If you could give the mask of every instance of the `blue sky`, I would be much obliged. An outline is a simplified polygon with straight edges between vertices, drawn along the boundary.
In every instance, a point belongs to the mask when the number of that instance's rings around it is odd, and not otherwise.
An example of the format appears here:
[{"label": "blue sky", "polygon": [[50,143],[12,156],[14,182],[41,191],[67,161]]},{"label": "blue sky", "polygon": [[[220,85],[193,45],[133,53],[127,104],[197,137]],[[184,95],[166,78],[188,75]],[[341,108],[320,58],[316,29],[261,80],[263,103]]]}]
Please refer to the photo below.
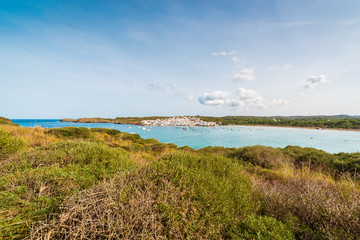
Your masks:
[{"label": "blue sky", "polygon": [[305,115],[332,114],[360,114],[360,0],[341,1],[335,0],[299,0],[195,1],[122,1],[118,0],[80,1],[1,0],[0,8],[0,115],[11,118],[37,118],[143,116],[160,115]]}]

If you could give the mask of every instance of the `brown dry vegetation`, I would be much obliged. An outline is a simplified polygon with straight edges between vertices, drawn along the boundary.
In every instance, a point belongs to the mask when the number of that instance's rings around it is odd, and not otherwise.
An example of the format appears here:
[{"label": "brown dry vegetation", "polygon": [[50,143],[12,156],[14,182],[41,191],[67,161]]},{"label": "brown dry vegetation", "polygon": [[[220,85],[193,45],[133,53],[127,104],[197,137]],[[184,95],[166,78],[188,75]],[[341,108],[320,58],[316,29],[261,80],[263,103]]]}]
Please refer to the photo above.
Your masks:
[{"label": "brown dry vegetation", "polygon": [[259,146],[237,148],[210,147],[198,150],[187,147],[178,148],[173,144],[163,144],[154,139],[142,139],[139,135],[123,133],[112,129],[95,129],[69,127],[56,129],[26,128],[0,124],[0,239],[119,239],[128,239],[360,239],[360,186],[359,181],[360,153],[346,154],[331,154],[314,149],[291,146],[281,149]]}]

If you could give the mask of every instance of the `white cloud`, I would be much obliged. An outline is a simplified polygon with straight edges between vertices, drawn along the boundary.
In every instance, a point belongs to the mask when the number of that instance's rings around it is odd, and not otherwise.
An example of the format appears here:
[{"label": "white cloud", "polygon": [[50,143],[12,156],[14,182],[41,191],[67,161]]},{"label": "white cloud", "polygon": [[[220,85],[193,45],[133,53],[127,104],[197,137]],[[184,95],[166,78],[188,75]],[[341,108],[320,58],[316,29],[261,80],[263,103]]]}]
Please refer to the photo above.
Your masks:
[{"label": "white cloud", "polygon": [[267,69],[271,71],[277,70],[280,69],[287,70],[292,68],[294,66],[291,64],[285,64],[281,66],[269,66]]},{"label": "white cloud", "polygon": [[236,93],[237,94],[237,98],[229,98],[231,92],[219,91],[215,91],[211,93],[205,93],[199,98],[199,102],[204,105],[209,105],[223,108],[227,108],[233,110],[238,110],[242,108],[258,108],[265,109],[270,107],[274,107],[282,105],[288,104],[288,101],[283,99],[274,99],[269,102],[265,102],[265,101],[258,92],[250,89],[239,88]]},{"label": "white cloud", "polygon": [[200,98],[199,96],[199,101],[201,104],[222,107],[225,105],[226,101],[226,100],[230,95],[231,94],[230,92],[222,91],[215,91],[211,93],[204,93]]},{"label": "white cloud", "polygon": [[287,100],[281,99],[274,99],[269,103],[268,102],[267,107],[273,107],[281,105],[285,105],[289,103]]},{"label": "white cloud", "polygon": [[313,88],[322,83],[326,83],[329,81],[325,78],[327,77],[323,75],[317,75],[319,76],[312,75],[314,76],[310,76],[307,80],[306,84],[305,84],[304,88]]},{"label": "white cloud", "polygon": [[267,69],[271,71],[276,70],[279,68],[276,66],[269,66]]},{"label": "white cloud", "polygon": [[186,99],[189,101],[193,101],[194,100],[194,96],[190,95],[185,97],[187,98]]},{"label": "white cloud", "polygon": [[290,69],[294,66],[291,64],[285,64],[282,66],[280,67],[285,70]]},{"label": "white cloud", "polygon": [[237,53],[234,51],[229,52],[223,51],[219,52],[213,52],[212,55],[215,56],[224,56],[233,55]]},{"label": "white cloud", "polygon": [[236,57],[232,57],[232,59],[235,63],[239,63],[241,60],[240,59]]},{"label": "white cloud", "polygon": [[147,90],[154,91],[165,91],[165,87],[162,85],[156,82],[151,82],[153,83],[149,83],[146,87]]},{"label": "white cloud", "polygon": [[155,81],[155,82],[150,83],[145,86],[146,89],[150,91],[160,91],[169,93],[174,92],[172,93],[180,91],[179,90],[179,87],[177,83],[171,84],[173,85],[162,84]]},{"label": "white cloud", "polygon": [[238,109],[242,107],[243,105],[244,107],[244,102],[239,99],[228,99],[226,102],[226,106],[232,109]]},{"label": "white cloud", "polygon": [[255,79],[255,75],[254,74],[255,68],[247,68],[249,69],[243,68],[234,73],[233,78],[234,81],[248,81],[250,82],[254,80]]},{"label": "white cloud", "polygon": [[237,95],[239,96],[240,100],[244,102],[246,105],[250,105],[250,106],[263,108],[265,107],[264,100],[260,95],[260,94],[253,90],[241,88],[240,87],[237,91]]}]

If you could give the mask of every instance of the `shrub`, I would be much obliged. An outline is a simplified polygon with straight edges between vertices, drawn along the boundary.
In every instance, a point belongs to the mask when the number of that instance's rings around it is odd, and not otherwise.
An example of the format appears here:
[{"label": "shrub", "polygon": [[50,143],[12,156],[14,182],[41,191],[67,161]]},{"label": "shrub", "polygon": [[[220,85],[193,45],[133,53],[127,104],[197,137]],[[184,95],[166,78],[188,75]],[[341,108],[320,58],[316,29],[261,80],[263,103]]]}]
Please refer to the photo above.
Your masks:
[{"label": "shrub", "polygon": [[163,152],[167,149],[166,148],[167,145],[162,143],[158,143],[156,144],[152,144],[145,147],[151,151],[149,152],[152,152],[156,154],[158,154]]},{"label": "shrub", "polygon": [[321,150],[319,150],[312,148],[304,148],[297,146],[288,146],[283,149],[283,152],[293,158],[295,166],[300,167],[306,166],[311,168],[315,170],[328,169],[332,167],[332,164],[335,159],[335,156],[331,154]]},{"label": "shrub", "polygon": [[122,136],[123,141],[124,140],[129,140],[135,142],[139,142],[137,141],[141,140],[141,138],[139,134],[134,134],[124,133],[124,136]]},{"label": "shrub", "polygon": [[189,146],[181,146],[183,147],[179,147],[178,149],[184,151],[190,152],[194,152],[195,150]]},{"label": "shrub", "polygon": [[347,236],[349,239],[351,235],[355,238],[360,238],[360,193],[351,189],[346,189],[323,180],[311,179],[299,177],[293,177],[284,182],[255,181],[255,192],[259,195],[262,200],[262,208],[265,213],[277,218],[285,220],[288,218],[297,218],[303,226],[307,226],[313,230],[322,232],[324,234],[328,232],[327,236],[331,239],[339,237],[339,234]]},{"label": "shrub", "polygon": [[121,131],[120,131],[116,129],[100,128],[94,128],[90,129],[92,133],[93,132],[105,133],[109,135],[114,136],[121,134]]},{"label": "shrub", "polygon": [[3,219],[0,223],[0,238],[4,238],[16,235],[20,239],[24,238],[29,231],[29,226],[31,222],[51,218],[53,214],[59,211],[59,206],[65,198],[81,190],[88,188],[105,179],[111,178],[117,174],[132,169],[134,166],[128,158],[128,154],[124,151],[119,149],[111,148],[105,145],[92,142],[59,142],[45,147],[39,147],[31,151],[16,156],[7,162],[2,167],[3,174],[0,178],[0,201],[2,210],[9,213],[11,217]]},{"label": "shrub", "polygon": [[274,239],[282,240],[287,240],[296,239],[292,231],[288,226],[272,217],[264,216],[249,215],[241,224],[234,234],[233,239],[247,239],[251,240],[254,239],[263,240]]},{"label": "shrub", "polygon": [[0,129],[0,158],[5,157],[18,151],[24,147],[26,145],[24,140],[22,139],[11,135],[10,133]]},{"label": "shrub", "polygon": [[291,159],[283,153],[280,149],[269,147],[257,145],[256,146],[252,146],[240,148],[236,149],[234,152],[229,154],[229,157],[245,161],[245,162],[249,162],[256,166],[260,166],[264,168],[271,168],[280,167],[290,163]]},{"label": "shrub", "polygon": [[48,132],[49,133],[61,138],[80,139],[92,139],[95,137],[91,130],[89,128],[81,127],[65,127],[61,128],[57,128],[49,129]]},{"label": "shrub", "polygon": [[42,238],[47,235],[59,239],[70,239],[75,237],[83,239],[121,238],[128,239],[215,239],[231,237],[233,226],[239,226],[246,215],[254,210],[255,206],[251,196],[251,186],[248,178],[243,175],[240,166],[229,159],[211,156],[198,157],[192,154],[169,154],[162,159],[143,168],[94,187],[84,191],[67,200],[63,207],[60,216],[51,221],[40,224],[32,231],[32,238]]},{"label": "shrub", "polygon": [[14,124],[10,119],[2,117],[0,117],[0,125],[4,124],[9,125],[13,125],[20,126],[18,124]]},{"label": "shrub", "polygon": [[203,154],[206,153],[212,153],[224,156],[228,156],[236,150],[236,148],[228,148],[216,146],[215,147],[209,146],[207,147],[205,147],[198,150],[198,152]]}]

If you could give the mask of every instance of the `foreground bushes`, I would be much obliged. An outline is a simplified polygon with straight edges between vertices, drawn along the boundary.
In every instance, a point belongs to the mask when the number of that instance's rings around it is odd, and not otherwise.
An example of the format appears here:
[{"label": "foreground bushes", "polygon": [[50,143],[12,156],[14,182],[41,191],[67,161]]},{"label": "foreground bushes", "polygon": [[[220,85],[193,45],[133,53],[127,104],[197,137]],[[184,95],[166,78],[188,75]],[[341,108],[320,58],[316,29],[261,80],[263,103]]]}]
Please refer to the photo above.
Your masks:
[{"label": "foreground bushes", "polygon": [[18,151],[21,149],[25,146],[25,141],[22,139],[11,135],[10,133],[0,129],[0,161],[5,157]]},{"label": "foreground bushes", "polygon": [[27,235],[32,221],[36,221],[50,217],[59,210],[59,206],[65,198],[81,190],[88,188],[105,179],[108,179],[124,171],[130,170],[133,166],[128,157],[126,152],[120,149],[115,149],[102,144],[87,142],[58,142],[44,147],[40,147],[18,155],[8,161],[4,162],[0,165],[2,174],[0,178],[0,218],[2,219],[0,223],[0,238],[12,237],[22,238]]},{"label": "foreground bushes", "polygon": [[279,149],[257,145],[256,146],[252,146],[239,148],[232,152],[228,154],[228,156],[234,158],[247,162],[251,163],[256,166],[260,166],[264,168],[274,168],[279,167],[290,164],[291,159],[290,157],[282,153],[283,152]]},{"label": "foreground bushes", "polygon": [[360,153],[347,153],[331,154],[315,149],[290,146],[283,149],[258,146],[239,148],[209,147],[198,150],[161,143],[155,139],[142,139],[139,135],[123,133],[113,129],[64,128],[48,130],[40,128],[24,128],[8,125],[0,125],[0,148],[3,153],[0,164],[0,239],[21,239],[30,237],[34,239],[115,239],[286,239],[359,239],[360,211],[360,186],[358,180]]},{"label": "foreground bushes", "polygon": [[[62,213],[48,225],[48,223],[41,224],[31,232],[33,238],[42,237],[48,234],[57,239],[71,239],[75,237],[83,239],[115,238],[138,239],[217,239],[237,236],[245,226],[250,229],[250,223],[241,224],[248,214],[256,210],[256,202],[252,197],[250,180],[244,175],[239,165],[225,158],[211,156],[199,157],[192,154],[172,154],[165,157],[161,160],[142,169],[129,173],[123,177],[116,178],[79,194],[68,200],[62,208]],[[277,221],[273,219],[275,226]]]},{"label": "foreground bushes", "polygon": [[[294,177],[288,179],[284,182],[255,181],[255,190],[261,198],[262,202],[262,209],[264,213],[282,220],[291,220],[303,227],[297,230],[301,238],[313,238],[317,235],[321,239],[325,238],[334,239],[342,238],[351,239],[360,238],[360,193],[351,189],[344,188],[324,180],[318,180],[301,177]],[[297,226],[292,226],[295,228],[300,228]],[[316,230],[312,233],[311,234],[311,230]]]}]

